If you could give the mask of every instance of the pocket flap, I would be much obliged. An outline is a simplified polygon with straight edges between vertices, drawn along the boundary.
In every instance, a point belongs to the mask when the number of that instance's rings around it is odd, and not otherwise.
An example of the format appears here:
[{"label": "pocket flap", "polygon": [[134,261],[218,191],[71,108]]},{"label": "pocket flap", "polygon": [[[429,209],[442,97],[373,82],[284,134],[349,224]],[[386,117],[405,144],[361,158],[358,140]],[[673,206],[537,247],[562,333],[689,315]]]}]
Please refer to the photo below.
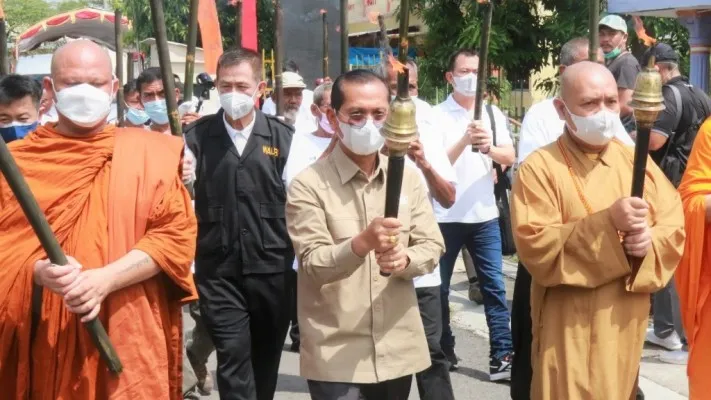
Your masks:
[{"label": "pocket flap", "polygon": [[260,203],[260,215],[262,218],[285,219],[285,203]]}]

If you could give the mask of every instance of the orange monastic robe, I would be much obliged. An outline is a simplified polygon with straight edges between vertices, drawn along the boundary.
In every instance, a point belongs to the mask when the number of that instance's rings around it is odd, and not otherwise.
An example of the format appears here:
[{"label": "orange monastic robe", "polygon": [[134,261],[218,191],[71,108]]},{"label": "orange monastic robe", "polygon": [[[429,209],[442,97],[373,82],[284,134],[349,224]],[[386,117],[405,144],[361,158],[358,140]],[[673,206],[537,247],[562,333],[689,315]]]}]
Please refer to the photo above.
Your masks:
[{"label": "orange monastic robe", "polygon": [[682,199],[688,240],[686,242],[684,254],[675,275],[682,313],[683,322],[689,345],[690,353],[688,368],[691,400],[708,399],[711,392],[711,304],[709,297],[711,290],[711,232],[705,218],[706,213],[705,198],[711,194],[711,120],[707,120],[698,132],[687,166],[686,172],[678,189]]},{"label": "orange monastic robe", "polygon": [[181,303],[197,298],[190,268],[195,248],[196,224],[189,197],[178,175],[183,144],[180,140],[140,130],[108,127],[94,136],[79,139],[62,136],[52,126],[44,126],[21,140],[10,144],[11,151],[66,254],[74,256],[85,269],[100,268],[118,259],[132,249],[142,250],[151,256],[163,270],[155,277],[110,294],[103,302],[99,318],[106,328],[124,367],[123,373],[117,377],[108,372],[79,317],[67,310],[61,297],[45,289],[36,336],[31,343],[31,297],[34,262],[46,256],[5,180],[0,179],[0,278],[0,398],[15,400],[31,398],[40,400],[181,399],[182,351]]}]

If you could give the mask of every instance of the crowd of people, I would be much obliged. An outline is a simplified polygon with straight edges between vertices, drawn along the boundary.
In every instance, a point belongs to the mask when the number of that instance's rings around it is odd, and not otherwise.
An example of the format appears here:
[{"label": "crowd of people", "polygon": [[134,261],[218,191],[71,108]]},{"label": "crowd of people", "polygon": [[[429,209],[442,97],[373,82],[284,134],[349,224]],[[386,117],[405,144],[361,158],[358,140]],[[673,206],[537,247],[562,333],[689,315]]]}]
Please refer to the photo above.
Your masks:
[{"label": "crowd of people", "polygon": [[[450,372],[459,368],[448,303],[455,263],[464,250],[469,256],[470,296],[483,303],[489,335],[489,380],[511,382],[511,399],[643,399],[637,384],[644,341],[666,348],[661,361],[688,365],[690,398],[702,400],[711,389],[706,373],[711,363],[711,314],[706,225],[711,212],[711,99],[680,73],[678,52],[664,43],[648,49],[643,62],[653,55],[663,82],[664,109],[652,129],[643,198],[629,197],[637,129],[631,102],[640,63],[627,49],[627,23],[611,14],[599,21],[600,50],[592,63],[587,38],[573,38],[560,49],[560,93],[532,107],[523,121],[516,149],[505,113],[489,104],[481,120],[474,120],[479,57],[475,50],[461,49],[452,54],[443,77],[454,91],[435,107],[418,98],[418,64],[408,59],[409,93],[415,105],[418,137],[408,147],[397,218],[384,218],[389,145],[381,133],[397,90],[397,68],[388,64],[375,71],[352,70],[309,89],[292,61],[282,74],[283,92],[266,99],[261,55],[246,49],[227,50],[219,58],[214,82],[221,108],[216,114],[201,115],[196,99],[184,99],[180,88],[166,94],[160,68],[148,68],[120,89],[106,50],[89,40],[71,41],[54,52],[51,75],[40,84],[25,76],[9,75],[0,80],[0,130],[70,263],[52,265],[6,181],[0,179],[0,237],[5,243],[0,281],[0,389],[11,399],[196,399],[217,389],[222,400],[273,400],[283,347],[289,334],[312,400],[407,400],[414,377],[422,400],[464,398],[453,390]],[[120,376],[108,371],[82,322],[100,319],[124,365]],[[502,265],[507,235],[513,235],[519,260],[512,310],[508,310]],[[171,137],[166,95],[177,99],[185,138]],[[112,99],[123,90],[125,120],[109,121]],[[213,351],[217,357],[216,383],[206,365]],[[196,325],[184,335],[183,308]],[[512,185],[503,171],[517,165]],[[276,101],[283,103],[283,115],[276,116]]]}]

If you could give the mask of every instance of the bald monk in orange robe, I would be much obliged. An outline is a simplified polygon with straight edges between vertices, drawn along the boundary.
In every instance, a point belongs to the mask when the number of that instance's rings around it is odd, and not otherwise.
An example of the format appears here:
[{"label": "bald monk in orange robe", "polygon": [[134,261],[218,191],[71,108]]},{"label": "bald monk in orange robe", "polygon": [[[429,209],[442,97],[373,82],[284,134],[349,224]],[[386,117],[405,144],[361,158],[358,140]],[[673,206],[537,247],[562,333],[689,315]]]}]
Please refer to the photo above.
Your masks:
[{"label": "bald monk in orange robe", "polygon": [[688,368],[690,400],[708,399],[711,392],[711,300],[709,295],[711,291],[711,233],[709,226],[711,219],[711,119],[705,122],[697,133],[684,176],[678,190],[682,199],[687,237],[684,254],[675,275],[682,313],[682,318],[689,346]]},{"label": "bald monk in orange robe", "polygon": [[[39,128],[21,141],[10,144],[10,149],[65,253],[72,258],[67,266],[51,265],[4,178],[0,178],[0,315],[0,397],[4,399],[138,400],[181,399],[182,323],[181,304],[197,299],[189,267],[195,252],[196,221],[179,173],[183,148],[182,140],[142,130],[116,128],[106,124],[111,100],[119,85],[112,77],[111,61],[105,50],[89,41],[74,41],[56,51],[52,63],[52,78],[46,78],[45,89],[53,93],[59,115],[58,123]],[[117,376],[108,371],[82,322],[97,317],[102,321],[123,364],[123,373]],[[32,335],[31,319],[33,281],[42,292],[41,312]]]}]

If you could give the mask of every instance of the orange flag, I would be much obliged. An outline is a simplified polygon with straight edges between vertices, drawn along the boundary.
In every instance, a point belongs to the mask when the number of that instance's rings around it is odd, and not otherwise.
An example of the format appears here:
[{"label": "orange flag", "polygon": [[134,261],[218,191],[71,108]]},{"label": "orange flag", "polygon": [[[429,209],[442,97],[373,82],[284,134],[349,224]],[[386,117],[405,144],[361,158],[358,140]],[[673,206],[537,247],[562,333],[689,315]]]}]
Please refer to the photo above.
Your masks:
[{"label": "orange flag", "polygon": [[215,0],[200,0],[198,10],[198,18],[201,36],[205,67],[205,71],[212,75],[216,74],[217,61],[223,51],[220,27]]}]

